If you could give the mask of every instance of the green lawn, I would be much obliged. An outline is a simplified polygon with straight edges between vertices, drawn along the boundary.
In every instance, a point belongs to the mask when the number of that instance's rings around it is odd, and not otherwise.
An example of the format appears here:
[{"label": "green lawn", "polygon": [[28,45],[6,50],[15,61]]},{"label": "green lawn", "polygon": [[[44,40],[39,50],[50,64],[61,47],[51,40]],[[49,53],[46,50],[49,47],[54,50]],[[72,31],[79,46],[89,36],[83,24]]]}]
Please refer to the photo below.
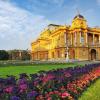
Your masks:
[{"label": "green lawn", "polygon": [[54,69],[61,68],[73,67],[79,64],[75,63],[68,63],[66,64],[39,64],[27,66],[12,66],[4,67],[0,67],[0,77],[6,77],[6,75],[13,75],[18,76],[18,74],[23,73],[25,73],[30,74],[35,73],[41,70],[45,70],[45,71]]},{"label": "green lawn", "polygon": [[80,100],[100,100],[100,79],[99,79],[86,90],[88,91],[85,91],[79,99]]}]

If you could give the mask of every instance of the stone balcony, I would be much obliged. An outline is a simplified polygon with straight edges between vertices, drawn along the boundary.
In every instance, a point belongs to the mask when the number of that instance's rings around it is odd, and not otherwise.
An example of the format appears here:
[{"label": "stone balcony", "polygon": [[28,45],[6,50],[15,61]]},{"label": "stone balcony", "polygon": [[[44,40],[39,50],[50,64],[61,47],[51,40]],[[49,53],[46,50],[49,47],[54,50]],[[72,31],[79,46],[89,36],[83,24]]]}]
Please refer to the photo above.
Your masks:
[{"label": "stone balcony", "polygon": [[87,47],[100,47],[100,43],[93,43],[95,44],[92,43],[87,45],[89,46]]}]

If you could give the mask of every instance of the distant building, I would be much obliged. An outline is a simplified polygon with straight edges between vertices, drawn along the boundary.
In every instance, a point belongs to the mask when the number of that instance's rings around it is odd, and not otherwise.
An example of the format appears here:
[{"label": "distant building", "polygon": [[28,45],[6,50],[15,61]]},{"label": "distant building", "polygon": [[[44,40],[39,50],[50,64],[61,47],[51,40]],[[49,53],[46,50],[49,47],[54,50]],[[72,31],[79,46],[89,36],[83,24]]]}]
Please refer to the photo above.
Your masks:
[{"label": "distant building", "polygon": [[100,60],[100,28],[98,27],[96,27],[92,28],[87,25],[87,21],[85,19],[82,15],[79,14],[75,16],[72,22],[72,24],[71,26],[63,25],[56,25],[52,24],[48,25],[47,29],[40,33],[40,35],[37,40],[31,43],[32,50],[31,52],[32,60],[65,60],[67,57],[67,59],[80,60]]},{"label": "distant building", "polygon": [[10,50],[8,51],[9,55],[9,60],[30,60],[30,51],[26,50]]}]

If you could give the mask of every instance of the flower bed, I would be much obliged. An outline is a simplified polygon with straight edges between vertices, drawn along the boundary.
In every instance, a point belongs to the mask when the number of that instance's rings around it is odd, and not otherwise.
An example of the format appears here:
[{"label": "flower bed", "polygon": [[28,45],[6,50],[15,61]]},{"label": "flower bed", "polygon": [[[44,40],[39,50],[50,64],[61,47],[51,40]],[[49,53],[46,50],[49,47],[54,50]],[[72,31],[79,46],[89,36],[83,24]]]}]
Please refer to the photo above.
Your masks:
[{"label": "flower bed", "polygon": [[6,79],[0,78],[0,96],[1,100],[76,100],[88,86],[90,86],[92,82],[93,82],[100,77],[100,64],[89,64],[91,65],[86,65],[83,67],[78,67],[78,66],[74,68],[66,68],[49,71],[45,72],[46,71],[40,71],[40,72],[36,74],[32,74],[29,76],[26,74],[25,73],[21,74],[20,75],[19,79],[15,79],[17,78],[13,76],[8,76]]}]

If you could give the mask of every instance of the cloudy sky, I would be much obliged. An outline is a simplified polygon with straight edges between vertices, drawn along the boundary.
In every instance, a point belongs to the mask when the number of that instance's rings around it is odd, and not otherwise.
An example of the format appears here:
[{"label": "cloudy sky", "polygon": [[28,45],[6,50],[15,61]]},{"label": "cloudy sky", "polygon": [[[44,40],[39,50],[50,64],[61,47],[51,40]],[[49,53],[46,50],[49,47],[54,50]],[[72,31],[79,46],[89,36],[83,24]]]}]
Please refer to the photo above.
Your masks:
[{"label": "cloudy sky", "polygon": [[39,34],[47,25],[51,23],[60,24],[67,24],[67,25],[71,24],[73,17],[76,15],[77,11],[76,9],[78,8],[81,14],[85,17],[87,21],[89,26],[93,27],[94,26],[100,26],[100,0],[0,0],[0,49],[7,49],[5,50],[14,49],[26,49],[30,48],[30,43],[36,39],[39,35]]}]

